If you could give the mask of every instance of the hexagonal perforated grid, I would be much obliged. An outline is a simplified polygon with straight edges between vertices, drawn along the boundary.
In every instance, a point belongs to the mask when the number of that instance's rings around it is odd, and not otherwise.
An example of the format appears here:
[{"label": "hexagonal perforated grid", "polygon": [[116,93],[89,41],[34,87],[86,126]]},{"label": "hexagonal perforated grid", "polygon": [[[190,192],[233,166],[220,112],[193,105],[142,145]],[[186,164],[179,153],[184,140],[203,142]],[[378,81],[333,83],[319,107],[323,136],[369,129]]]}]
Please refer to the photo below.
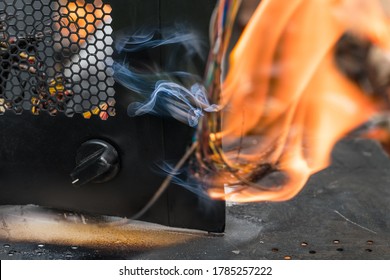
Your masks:
[{"label": "hexagonal perforated grid", "polygon": [[114,82],[112,75],[112,50],[111,6],[100,0],[1,0],[0,5],[0,114],[4,114],[7,110],[14,111],[17,115],[30,110],[35,116],[45,111],[51,115],[63,113],[70,117],[76,114],[81,114],[88,119],[95,115],[104,120],[115,115]]}]

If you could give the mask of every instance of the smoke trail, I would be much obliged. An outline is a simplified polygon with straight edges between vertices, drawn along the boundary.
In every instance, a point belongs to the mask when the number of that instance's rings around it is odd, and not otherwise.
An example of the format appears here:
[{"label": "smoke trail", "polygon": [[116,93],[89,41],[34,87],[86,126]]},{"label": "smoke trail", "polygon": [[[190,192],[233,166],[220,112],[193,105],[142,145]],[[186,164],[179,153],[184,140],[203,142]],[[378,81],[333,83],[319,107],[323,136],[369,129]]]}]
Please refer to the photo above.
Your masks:
[{"label": "smoke trail", "polygon": [[204,87],[197,83],[192,86],[190,90],[187,89],[182,86],[172,82],[166,81],[158,81],[155,88],[147,103],[136,102],[129,105],[128,109],[128,113],[131,117],[148,113],[153,113],[157,115],[161,115],[168,114],[174,118],[193,127],[197,125],[200,117],[203,116],[203,110],[207,112],[213,112],[217,110],[217,106],[208,104],[206,100],[205,91]]},{"label": "smoke trail", "polygon": [[[157,70],[152,73],[141,72],[134,67],[130,65],[130,62],[123,63],[115,62],[113,66],[116,81],[137,94],[140,100],[136,102],[132,103],[128,106],[128,115],[132,117],[150,113],[155,115],[172,117],[188,125],[193,127],[197,125],[204,112],[215,112],[219,109],[217,105],[212,105],[208,102],[206,90],[200,82],[201,78],[194,74],[182,71],[165,72],[161,70]],[[202,42],[195,33],[186,33],[180,30],[176,30],[169,32],[161,39],[155,38],[162,34],[151,32],[142,34],[138,32],[132,36],[125,36],[118,40],[116,46],[118,53],[125,52],[129,54],[141,51],[168,45],[172,48],[184,48],[186,56],[190,63],[191,59],[195,56],[201,57],[204,52]],[[177,52],[173,52],[172,57],[167,60],[175,59],[178,62]]]},{"label": "smoke trail", "polygon": [[125,52],[130,53],[136,52],[138,51],[160,47],[167,45],[179,45],[185,48],[188,56],[192,56],[197,55],[203,57],[206,53],[206,46],[196,33],[192,32],[188,32],[184,26],[178,25],[173,28],[168,30],[163,35],[159,32],[155,31],[139,31],[131,35],[125,35],[118,39],[115,45],[116,48],[119,53]]},{"label": "smoke trail", "polygon": [[172,176],[171,182],[177,185],[182,187],[187,190],[204,199],[210,199],[210,198],[207,192],[207,185],[205,182],[201,182],[199,179],[195,179],[191,174],[193,173],[190,169],[190,165],[186,164],[181,169],[175,169],[174,165],[168,163],[165,161],[157,165],[157,168],[152,170],[158,174],[165,176],[168,174]]}]

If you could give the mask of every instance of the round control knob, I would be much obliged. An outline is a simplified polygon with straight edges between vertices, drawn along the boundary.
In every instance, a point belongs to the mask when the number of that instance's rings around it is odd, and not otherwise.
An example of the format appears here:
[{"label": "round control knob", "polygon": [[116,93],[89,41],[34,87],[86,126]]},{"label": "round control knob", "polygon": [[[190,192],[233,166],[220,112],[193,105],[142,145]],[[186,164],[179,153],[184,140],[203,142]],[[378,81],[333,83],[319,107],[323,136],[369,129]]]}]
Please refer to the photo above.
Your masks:
[{"label": "round control knob", "polygon": [[81,186],[87,183],[104,183],[114,178],[117,174],[120,168],[118,152],[112,145],[102,140],[89,140],[81,145],[77,152],[76,159],[76,167],[70,174],[73,184],[77,186]]}]

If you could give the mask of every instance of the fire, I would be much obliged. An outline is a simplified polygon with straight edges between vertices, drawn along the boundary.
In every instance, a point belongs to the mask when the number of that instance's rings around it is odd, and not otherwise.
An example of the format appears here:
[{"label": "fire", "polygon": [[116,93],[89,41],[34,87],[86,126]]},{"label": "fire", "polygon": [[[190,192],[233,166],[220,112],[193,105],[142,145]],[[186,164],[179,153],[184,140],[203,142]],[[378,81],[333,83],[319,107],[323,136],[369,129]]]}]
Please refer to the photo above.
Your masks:
[{"label": "fire", "polygon": [[59,10],[61,19],[59,27],[62,37],[69,37],[72,42],[81,45],[85,43],[88,38],[88,35],[95,33],[97,29],[101,28],[103,24],[111,19],[110,14],[112,10],[110,4],[105,4],[100,0],[96,0],[92,3],[87,3],[83,0],[78,0],[73,2],[69,2]]},{"label": "fire", "polygon": [[[216,115],[208,115],[201,129],[209,131],[208,137],[200,137],[201,147],[206,145],[211,159],[206,164],[209,168],[218,170],[218,174],[212,178],[212,187],[209,191],[210,196],[217,199],[225,199],[239,202],[262,201],[282,201],[294,197],[302,188],[310,176],[328,166],[330,162],[330,153],[335,144],[350,131],[366,122],[376,114],[385,108],[384,102],[370,97],[355,83],[342,74],[335,63],[335,45],[344,33],[349,32],[371,42],[385,51],[390,51],[390,39],[389,20],[386,16],[379,0],[262,0],[230,55],[228,75],[221,85],[219,100],[224,109],[217,118],[217,126],[213,121]],[[225,194],[220,185],[232,185],[233,192]]]}]

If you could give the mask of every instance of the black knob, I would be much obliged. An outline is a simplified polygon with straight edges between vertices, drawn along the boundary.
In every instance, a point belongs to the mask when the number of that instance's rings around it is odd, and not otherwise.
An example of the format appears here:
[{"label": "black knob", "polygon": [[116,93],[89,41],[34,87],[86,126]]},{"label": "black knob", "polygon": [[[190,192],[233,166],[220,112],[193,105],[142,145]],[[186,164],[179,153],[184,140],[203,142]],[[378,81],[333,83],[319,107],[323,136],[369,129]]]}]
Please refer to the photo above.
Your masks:
[{"label": "black knob", "polygon": [[81,145],[77,152],[76,159],[76,167],[70,175],[74,185],[81,186],[87,183],[104,183],[114,178],[117,174],[120,168],[118,152],[116,150],[112,145],[102,140],[89,140]]}]

